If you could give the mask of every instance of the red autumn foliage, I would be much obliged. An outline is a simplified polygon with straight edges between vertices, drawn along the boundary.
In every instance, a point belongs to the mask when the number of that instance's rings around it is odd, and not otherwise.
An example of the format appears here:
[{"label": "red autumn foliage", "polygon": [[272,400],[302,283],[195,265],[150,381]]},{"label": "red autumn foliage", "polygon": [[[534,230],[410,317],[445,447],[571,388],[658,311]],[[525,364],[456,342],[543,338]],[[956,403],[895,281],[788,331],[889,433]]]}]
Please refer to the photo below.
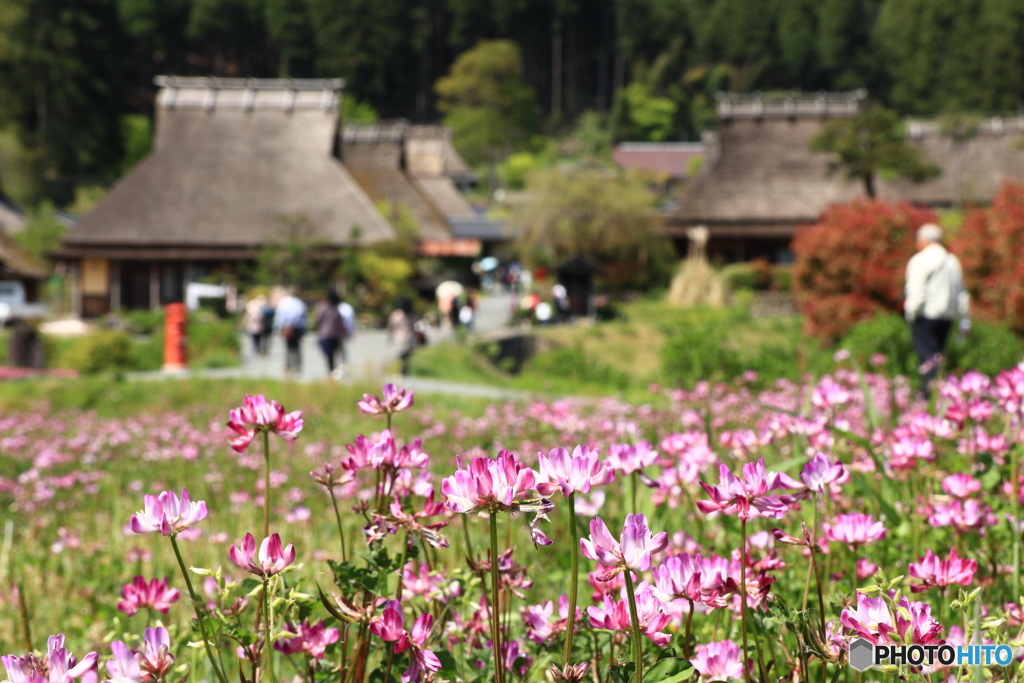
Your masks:
[{"label": "red autumn foliage", "polygon": [[1020,257],[1024,241],[1024,185],[1007,183],[1003,186],[990,207],[969,212],[962,226],[951,243],[951,250],[957,254],[963,266],[965,282],[971,294],[971,308],[973,316],[995,323],[1008,325],[1018,333],[1024,333],[1024,262]]},{"label": "red autumn foliage", "polygon": [[818,223],[799,230],[791,245],[796,257],[793,274],[793,291],[800,304],[806,333],[831,344],[847,333],[855,323],[872,317],[879,311],[901,311],[906,263],[914,252],[914,234],[921,224],[938,221],[934,212],[905,203],[893,203],[881,201],[857,200],[849,204],[834,204],[826,210]]}]

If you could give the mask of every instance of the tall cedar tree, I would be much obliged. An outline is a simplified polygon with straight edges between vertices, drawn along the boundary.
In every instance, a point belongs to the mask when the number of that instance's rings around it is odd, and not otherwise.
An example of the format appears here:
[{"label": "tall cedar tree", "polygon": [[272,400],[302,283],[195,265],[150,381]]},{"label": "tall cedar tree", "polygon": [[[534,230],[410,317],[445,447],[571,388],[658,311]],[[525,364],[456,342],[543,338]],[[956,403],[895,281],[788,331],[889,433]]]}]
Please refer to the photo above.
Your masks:
[{"label": "tall cedar tree", "polygon": [[114,0],[29,0],[17,3],[7,0],[0,2],[0,124],[15,123],[23,144],[36,163],[39,183],[35,199],[49,198],[62,205],[71,201],[78,183],[96,184],[113,182],[123,155],[119,114],[122,110],[124,81],[119,53],[121,31]]}]

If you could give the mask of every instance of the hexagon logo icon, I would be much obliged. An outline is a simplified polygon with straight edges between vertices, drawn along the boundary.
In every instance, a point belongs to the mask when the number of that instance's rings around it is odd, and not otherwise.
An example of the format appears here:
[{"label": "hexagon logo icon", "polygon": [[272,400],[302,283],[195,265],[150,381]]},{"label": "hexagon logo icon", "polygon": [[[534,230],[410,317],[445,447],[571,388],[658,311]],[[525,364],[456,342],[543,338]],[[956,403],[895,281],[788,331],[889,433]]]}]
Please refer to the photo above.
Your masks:
[{"label": "hexagon logo icon", "polygon": [[870,642],[863,638],[858,638],[850,643],[849,656],[849,662],[852,667],[858,671],[862,672],[874,665],[874,647]]}]

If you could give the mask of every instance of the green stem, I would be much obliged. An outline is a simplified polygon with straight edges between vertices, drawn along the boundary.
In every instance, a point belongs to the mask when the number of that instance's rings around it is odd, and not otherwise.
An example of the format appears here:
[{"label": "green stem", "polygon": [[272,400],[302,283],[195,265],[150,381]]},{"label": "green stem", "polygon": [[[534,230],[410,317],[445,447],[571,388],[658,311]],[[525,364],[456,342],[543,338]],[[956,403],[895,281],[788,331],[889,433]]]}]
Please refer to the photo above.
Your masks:
[{"label": "green stem", "polygon": [[823,643],[827,642],[826,633],[825,609],[819,568],[815,559],[815,554],[813,549],[810,550],[810,568],[814,575],[816,585],[819,608],[820,630],[820,638]]},{"label": "green stem", "polygon": [[394,646],[389,646],[389,651],[384,676],[383,683],[390,683],[390,676],[393,663],[394,653]]},{"label": "green stem", "polygon": [[751,683],[751,668],[748,648],[747,625],[747,600],[748,594],[747,590],[746,577],[747,552],[746,543],[746,519],[741,518],[741,584],[740,588],[741,602],[741,623],[743,647],[744,669],[744,674],[746,683]]},{"label": "green stem", "polygon": [[342,562],[347,562],[347,557],[344,530],[333,487],[333,485],[329,485],[328,488],[336,518],[341,546],[341,554]]},{"label": "green stem", "polygon": [[201,611],[201,603],[191,581],[176,541],[176,534],[171,534],[170,538],[173,549],[192,601],[204,646],[209,660],[220,683],[228,683],[225,673],[221,670],[219,661],[215,656],[205,626],[205,619]]},{"label": "green stem", "polygon": [[642,637],[636,604],[635,593],[630,570],[627,566],[624,573],[632,627],[633,653],[633,658],[635,667],[634,674],[633,683],[643,683]]},{"label": "green stem", "polygon": [[497,532],[497,512],[493,508],[489,513],[491,552],[491,604],[490,608],[492,621],[492,643],[495,661],[495,683],[504,683],[504,669],[503,654],[501,648],[499,593],[498,549]]},{"label": "green stem", "polygon": [[[1012,449],[1011,462],[1011,501],[1013,520],[1013,544],[1012,548],[1013,574],[1013,587],[1010,598],[1016,602],[1020,594],[1021,535],[1019,505],[1019,465],[1020,445],[1018,444]],[[969,438],[969,442],[973,441]]]},{"label": "green stem", "polygon": [[855,550],[851,548],[851,577],[854,599],[856,599],[856,594],[859,583],[857,572],[857,556]]},{"label": "green stem", "polygon": [[575,627],[575,619],[578,594],[579,568],[579,540],[576,522],[575,505],[575,492],[569,492],[568,503],[570,522],[570,541],[572,552],[572,568],[570,582],[569,601],[564,654],[564,665],[570,665],[573,646],[573,638]]},{"label": "green stem", "polygon": [[375,470],[374,506],[374,512],[377,514],[381,514],[382,508],[382,490],[381,469],[379,465]]},{"label": "green stem", "polygon": [[[465,552],[467,559],[471,561],[471,562],[477,574],[481,573],[477,570],[476,558],[470,538],[469,531],[469,515],[462,515],[462,524],[465,546]],[[480,581],[483,581],[482,576]]]},{"label": "green stem", "polygon": [[400,602],[402,601],[402,597],[404,580],[404,568],[407,562],[410,540],[409,536],[407,533],[403,546],[402,554],[399,560],[397,574],[397,583],[395,599]]},{"label": "green stem", "polygon": [[637,500],[639,477],[638,472],[634,471],[631,475],[631,489],[632,507],[632,511],[634,514],[638,513]]},{"label": "green stem", "polygon": [[270,458],[269,435],[269,431],[263,431],[263,439],[265,463],[264,492],[264,525],[263,534],[264,538],[269,537],[270,501]]},{"label": "green stem", "polygon": [[693,600],[687,597],[688,607],[688,612],[685,627],[684,654],[686,659],[691,659],[691,627],[693,615],[695,607]]},{"label": "green stem", "polygon": [[263,612],[266,616],[264,623],[264,650],[266,654],[265,663],[265,670],[264,674],[271,683],[273,683],[272,658],[272,644],[271,640],[272,624],[272,615],[268,593],[269,577],[265,576],[262,582],[262,592]]}]

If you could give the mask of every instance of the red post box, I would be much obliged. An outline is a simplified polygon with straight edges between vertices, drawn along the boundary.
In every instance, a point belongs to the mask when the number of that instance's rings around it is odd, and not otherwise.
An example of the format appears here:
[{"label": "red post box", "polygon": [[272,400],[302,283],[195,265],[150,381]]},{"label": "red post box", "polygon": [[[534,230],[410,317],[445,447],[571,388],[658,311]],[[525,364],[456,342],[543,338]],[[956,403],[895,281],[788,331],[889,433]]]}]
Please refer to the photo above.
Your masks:
[{"label": "red post box", "polygon": [[165,306],[165,347],[164,371],[173,371],[185,369],[187,364],[186,358],[187,344],[187,310],[184,303],[172,303]]}]

